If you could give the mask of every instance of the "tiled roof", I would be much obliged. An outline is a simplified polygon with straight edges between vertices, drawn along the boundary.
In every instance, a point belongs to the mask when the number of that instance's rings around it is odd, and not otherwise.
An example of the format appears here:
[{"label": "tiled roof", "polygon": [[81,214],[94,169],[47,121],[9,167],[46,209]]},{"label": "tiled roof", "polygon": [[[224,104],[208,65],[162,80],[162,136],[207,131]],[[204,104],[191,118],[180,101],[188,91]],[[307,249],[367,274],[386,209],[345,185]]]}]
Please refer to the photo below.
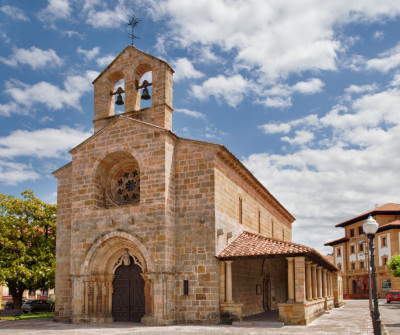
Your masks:
[{"label": "tiled roof", "polygon": [[318,263],[322,263],[324,266],[336,271],[338,270],[333,264],[329,262],[320,254],[312,248],[306,246],[272,238],[265,237],[251,232],[243,231],[223,249],[215,256],[219,259],[232,259],[266,257],[279,255],[284,256],[307,256]]},{"label": "tiled roof", "polygon": [[393,214],[397,212],[400,213],[400,204],[391,203],[387,203],[387,204],[377,207],[369,211],[359,215],[335,225],[335,227],[345,227],[351,224],[361,220],[365,219],[370,215],[375,216],[373,215]]},{"label": "tiled roof", "polygon": [[391,222],[387,224],[383,225],[379,227],[377,232],[379,233],[380,232],[392,229],[400,229],[400,220],[396,220],[396,221]]},{"label": "tiled roof", "polygon": [[328,242],[323,245],[328,246],[332,246],[342,243],[349,241],[349,238],[347,237],[342,237],[342,238]]},{"label": "tiled roof", "polygon": [[334,256],[330,255],[325,255],[324,258],[329,262],[334,265],[335,264],[335,260]]}]

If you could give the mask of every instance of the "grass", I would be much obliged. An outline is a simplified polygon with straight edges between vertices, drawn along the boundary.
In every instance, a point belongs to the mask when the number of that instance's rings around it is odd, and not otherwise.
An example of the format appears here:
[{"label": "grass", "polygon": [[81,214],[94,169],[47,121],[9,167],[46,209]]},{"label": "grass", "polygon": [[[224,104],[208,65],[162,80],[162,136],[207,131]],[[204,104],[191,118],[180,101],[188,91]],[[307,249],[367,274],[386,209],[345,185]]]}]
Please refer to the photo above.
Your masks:
[{"label": "grass", "polygon": [[[35,312],[31,313],[26,313],[22,314],[20,318],[23,319],[28,319],[47,318],[53,318],[54,316],[54,312]],[[3,316],[4,317],[0,317],[0,320],[13,320],[17,319],[13,317]]]}]

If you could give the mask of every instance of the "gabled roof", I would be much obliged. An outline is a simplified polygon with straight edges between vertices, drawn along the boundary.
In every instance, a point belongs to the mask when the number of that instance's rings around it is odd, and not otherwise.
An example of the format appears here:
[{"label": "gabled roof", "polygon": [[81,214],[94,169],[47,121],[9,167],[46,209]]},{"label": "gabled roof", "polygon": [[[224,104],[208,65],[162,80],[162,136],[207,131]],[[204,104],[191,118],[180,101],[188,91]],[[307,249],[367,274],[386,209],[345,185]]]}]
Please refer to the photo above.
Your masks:
[{"label": "gabled roof", "polygon": [[328,246],[333,246],[339,244],[344,243],[350,240],[349,239],[348,237],[342,237],[342,238],[332,241],[328,242],[323,245]]},{"label": "gabled roof", "polygon": [[123,50],[121,52],[108,66],[104,69],[92,83],[93,85],[109,68],[113,67],[111,66],[117,62],[117,61],[122,55],[127,50],[132,49],[136,52],[140,53],[155,60],[156,60],[165,64],[174,72],[174,71],[168,63],[151,55],[144,52],[135,48],[132,44],[131,46],[128,46]]},{"label": "gabled roof", "polygon": [[400,229],[400,220],[396,220],[396,221],[391,222],[387,224],[383,225],[378,228],[377,233],[385,231],[392,229]]},{"label": "gabled roof", "polygon": [[165,133],[171,136],[175,139],[193,142],[201,144],[210,145],[214,146],[220,149],[220,152],[230,159],[234,161],[239,169],[245,173],[243,174],[248,176],[249,180],[251,180],[250,184],[256,185],[262,190],[261,192],[269,199],[277,205],[277,210],[283,215],[290,221],[293,222],[295,219],[291,214],[266,188],[241,162],[240,160],[223,145],[216,143],[198,140],[184,138],[180,137],[176,134],[171,131],[158,126],[122,115],[117,115],[110,118],[110,123],[78,145],[74,148],[69,151],[72,155],[76,149],[89,142],[94,138],[98,136],[105,131],[121,120],[125,120],[134,123],[138,123]]},{"label": "gabled roof", "polygon": [[252,258],[267,258],[277,256],[284,256],[288,257],[295,256],[305,256],[310,259],[319,264],[334,271],[338,271],[338,269],[314,249],[306,246],[264,236],[246,231],[243,231],[215,256],[217,258],[223,260],[245,259]]},{"label": "gabled roof", "polygon": [[371,216],[380,215],[400,214],[400,204],[391,203],[387,203],[387,204],[377,207],[369,211],[359,215],[335,225],[335,227],[345,227],[356,222],[367,219],[367,218],[370,214]]}]

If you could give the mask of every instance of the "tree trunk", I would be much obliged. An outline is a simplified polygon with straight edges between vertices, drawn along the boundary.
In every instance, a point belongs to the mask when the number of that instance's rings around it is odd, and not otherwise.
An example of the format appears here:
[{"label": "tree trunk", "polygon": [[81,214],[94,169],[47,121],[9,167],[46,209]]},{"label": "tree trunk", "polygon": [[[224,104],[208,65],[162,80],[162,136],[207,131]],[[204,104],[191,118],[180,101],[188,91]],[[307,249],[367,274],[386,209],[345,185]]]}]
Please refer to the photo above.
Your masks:
[{"label": "tree trunk", "polygon": [[21,309],[22,305],[22,300],[24,289],[17,288],[15,287],[9,286],[9,291],[11,294],[13,298],[14,304],[14,309]]}]

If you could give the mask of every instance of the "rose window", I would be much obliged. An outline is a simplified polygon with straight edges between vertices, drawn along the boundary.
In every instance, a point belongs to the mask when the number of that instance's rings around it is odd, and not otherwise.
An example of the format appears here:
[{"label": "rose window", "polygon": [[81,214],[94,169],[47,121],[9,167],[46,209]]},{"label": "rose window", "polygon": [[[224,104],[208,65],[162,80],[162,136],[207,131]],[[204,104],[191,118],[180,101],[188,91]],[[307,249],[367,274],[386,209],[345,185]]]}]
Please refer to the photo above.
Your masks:
[{"label": "rose window", "polygon": [[140,178],[139,171],[134,167],[129,168],[124,168],[117,171],[114,175],[111,181],[112,197],[115,202],[119,205],[139,202],[140,198]]}]

